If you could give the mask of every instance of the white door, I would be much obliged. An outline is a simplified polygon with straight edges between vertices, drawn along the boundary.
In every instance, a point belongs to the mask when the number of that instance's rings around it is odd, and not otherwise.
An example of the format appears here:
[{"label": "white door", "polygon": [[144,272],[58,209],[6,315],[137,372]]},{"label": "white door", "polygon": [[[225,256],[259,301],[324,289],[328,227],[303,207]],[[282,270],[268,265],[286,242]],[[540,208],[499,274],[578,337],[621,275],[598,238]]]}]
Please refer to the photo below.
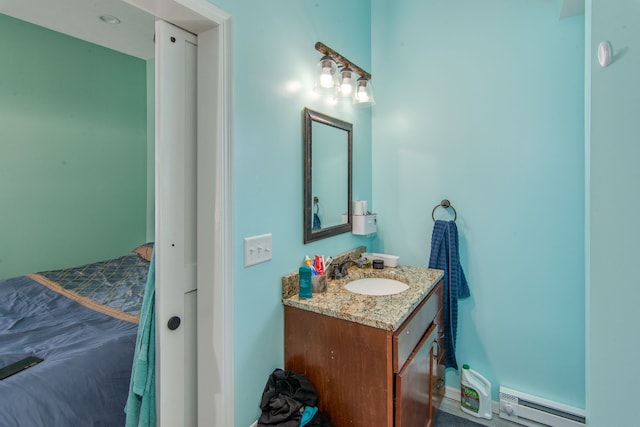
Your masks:
[{"label": "white door", "polygon": [[197,37],[164,21],[158,20],[155,28],[156,58],[155,68],[156,90],[156,141],[155,146],[156,160],[155,181],[156,203],[156,334],[157,340],[156,393],[158,425],[164,427],[189,427],[197,425],[196,339],[197,265],[196,217],[197,189],[197,136],[196,132],[197,102],[196,97],[197,79]]}]

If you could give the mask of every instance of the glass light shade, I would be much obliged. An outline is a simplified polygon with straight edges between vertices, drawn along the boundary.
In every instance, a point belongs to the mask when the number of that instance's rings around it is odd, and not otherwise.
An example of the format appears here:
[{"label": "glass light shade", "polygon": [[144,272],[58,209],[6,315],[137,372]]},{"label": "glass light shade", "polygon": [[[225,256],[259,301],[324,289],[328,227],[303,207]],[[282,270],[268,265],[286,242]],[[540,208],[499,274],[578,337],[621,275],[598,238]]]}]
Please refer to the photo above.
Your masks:
[{"label": "glass light shade", "polygon": [[316,85],[325,88],[331,88],[336,85],[335,76],[337,66],[335,62],[332,58],[328,56],[324,56],[318,63],[318,73]]},{"label": "glass light shade", "polygon": [[344,67],[340,73],[340,80],[341,78],[340,87],[340,95],[346,97],[352,95],[353,87],[353,79],[354,75],[352,71],[348,67]]},{"label": "glass light shade", "polygon": [[353,94],[353,104],[374,105],[375,103],[371,82],[366,79],[361,77],[357,81],[356,88]]}]

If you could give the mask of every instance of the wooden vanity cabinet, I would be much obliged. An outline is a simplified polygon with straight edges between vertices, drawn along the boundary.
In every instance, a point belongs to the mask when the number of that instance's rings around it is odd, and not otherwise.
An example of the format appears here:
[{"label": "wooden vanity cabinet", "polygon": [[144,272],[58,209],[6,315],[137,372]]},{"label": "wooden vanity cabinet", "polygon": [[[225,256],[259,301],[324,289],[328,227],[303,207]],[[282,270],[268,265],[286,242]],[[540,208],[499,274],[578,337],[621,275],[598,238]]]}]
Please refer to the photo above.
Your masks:
[{"label": "wooden vanity cabinet", "polygon": [[[432,406],[431,410],[439,408],[445,394],[445,357],[444,334],[444,309],[441,308],[436,319],[436,322],[438,326],[438,331],[437,344],[433,350],[432,357],[431,375],[432,385],[432,391],[431,395]],[[433,415],[435,416],[435,411]]]},{"label": "wooden vanity cabinet", "polygon": [[395,331],[390,331],[336,318],[285,305],[285,369],[305,374],[315,387],[318,395],[318,409],[328,416],[334,427],[426,427],[431,426],[444,393],[444,349],[442,340],[443,334],[443,286],[441,281],[431,288],[429,293],[402,325]]}]

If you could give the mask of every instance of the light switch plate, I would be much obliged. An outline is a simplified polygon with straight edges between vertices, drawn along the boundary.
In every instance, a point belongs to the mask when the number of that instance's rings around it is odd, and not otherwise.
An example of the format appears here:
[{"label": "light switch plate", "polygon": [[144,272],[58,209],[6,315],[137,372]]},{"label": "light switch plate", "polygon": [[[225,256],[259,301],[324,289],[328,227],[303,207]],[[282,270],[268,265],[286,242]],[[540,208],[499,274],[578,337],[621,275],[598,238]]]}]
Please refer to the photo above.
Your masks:
[{"label": "light switch plate", "polygon": [[244,239],[244,266],[246,267],[268,261],[272,259],[272,233],[250,237]]}]

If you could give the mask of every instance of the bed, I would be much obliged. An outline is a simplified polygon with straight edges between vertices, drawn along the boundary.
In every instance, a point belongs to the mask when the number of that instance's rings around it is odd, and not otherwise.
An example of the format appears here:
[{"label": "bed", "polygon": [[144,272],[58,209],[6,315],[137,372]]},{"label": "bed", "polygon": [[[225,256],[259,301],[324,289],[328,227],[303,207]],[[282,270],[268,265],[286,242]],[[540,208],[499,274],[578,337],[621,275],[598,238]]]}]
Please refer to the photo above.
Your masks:
[{"label": "bed", "polygon": [[28,356],[36,356],[45,360],[33,366],[0,381],[0,427],[24,426],[34,427],[43,426],[125,426],[124,408],[127,398],[141,305],[150,262],[137,254],[133,254],[73,268],[44,272],[0,280],[0,367],[9,365]]}]

